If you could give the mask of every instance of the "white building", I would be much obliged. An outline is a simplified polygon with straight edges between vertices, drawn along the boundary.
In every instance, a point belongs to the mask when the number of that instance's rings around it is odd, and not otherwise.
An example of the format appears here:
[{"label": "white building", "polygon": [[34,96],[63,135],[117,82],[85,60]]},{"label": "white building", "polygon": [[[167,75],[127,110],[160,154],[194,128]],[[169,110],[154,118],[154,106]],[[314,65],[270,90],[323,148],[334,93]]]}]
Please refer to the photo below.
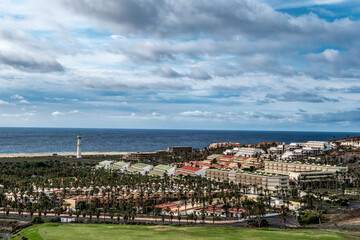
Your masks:
[{"label": "white building", "polygon": [[143,175],[147,174],[153,167],[153,166],[148,164],[142,163],[138,163],[131,165],[128,169],[128,171],[135,173],[139,173]]},{"label": "white building", "polygon": [[326,141],[307,141],[309,142],[299,143],[292,143],[285,148],[287,149],[285,152],[281,157],[282,160],[296,160],[323,153],[324,152],[336,149],[336,145],[330,142]]},{"label": "white building", "polygon": [[76,218],[74,217],[61,217],[61,223],[68,223],[75,222]]},{"label": "white building", "polygon": [[99,163],[96,167],[96,169],[102,168],[107,169],[111,169],[111,167],[114,162],[113,160],[104,160],[106,161],[99,162]]},{"label": "white building", "polygon": [[116,163],[112,164],[111,169],[117,170],[121,170],[119,171],[123,172],[127,171],[130,165],[130,163],[122,161],[118,161],[120,162],[114,162]]},{"label": "white building", "polygon": [[341,144],[339,145],[349,147],[360,148],[360,140],[350,140],[346,141],[341,142]]},{"label": "white building", "polygon": [[270,149],[269,149],[271,154],[277,154],[275,155],[282,154],[283,154],[285,149],[285,145],[279,145],[276,147],[270,147]]},{"label": "white building", "polygon": [[261,155],[265,154],[265,151],[261,149],[257,148],[234,148],[233,151],[236,151],[235,156],[238,157],[252,157],[257,155]]}]

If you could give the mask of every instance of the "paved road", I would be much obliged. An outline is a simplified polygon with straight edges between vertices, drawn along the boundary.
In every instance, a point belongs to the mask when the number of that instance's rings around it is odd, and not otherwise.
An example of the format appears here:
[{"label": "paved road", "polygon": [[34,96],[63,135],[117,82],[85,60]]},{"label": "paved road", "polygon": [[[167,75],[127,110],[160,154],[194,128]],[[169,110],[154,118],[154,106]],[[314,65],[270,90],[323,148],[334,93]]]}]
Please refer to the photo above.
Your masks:
[{"label": "paved road", "polygon": [[[194,220],[188,220],[184,217],[181,218],[180,223],[175,215],[172,221],[172,224],[191,225],[213,225],[213,220],[205,220],[204,222],[199,219],[195,222]],[[170,224],[171,220],[167,218],[163,222],[161,218],[145,217],[137,217],[133,220],[136,222],[148,223],[165,224]],[[248,221],[230,220],[222,220],[220,221],[214,221],[214,226],[215,225],[225,225],[239,227],[245,227]],[[0,218],[11,218],[30,221],[30,217],[29,213],[23,213],[23,217],[19,217],[19,214],[16,212],[10,212],[8,217],[4,213],[0,213]],[[269,222],[269,227],[274,228],[279,228],[283,227],[283,223],[281,223],[278,216],[274,216],[272,217],[268,217],[264,218]],[[288,216],[288,220],[286,225],[289,227],[296,227],[297,223],[292,216]],[[53,213],[48,213],[45,218],[44,214],[40,217],[42,217],[49,221],[57,216]],[[102,215],[99,219],[100,222],[109,221],[111,221],[111,217]],[[86,220],[88,223],[90,220],[89,215],[84,218],[80,215],[79,220],[82,221]],[[98,220],[94,215],[91,222],[97,222]],[[60,217],[69,217],[69,214],[61,214]],[[112,222],[118,222],[117,218],[115,215]],[[122,223],[126,222],[121,218],[120,221]],[[33,217],[38,216],[38,214],[34,213]],[[131,220],[127,220],[127,222],[131,222]],[[74,219],[77,217],[73,215]]]}]

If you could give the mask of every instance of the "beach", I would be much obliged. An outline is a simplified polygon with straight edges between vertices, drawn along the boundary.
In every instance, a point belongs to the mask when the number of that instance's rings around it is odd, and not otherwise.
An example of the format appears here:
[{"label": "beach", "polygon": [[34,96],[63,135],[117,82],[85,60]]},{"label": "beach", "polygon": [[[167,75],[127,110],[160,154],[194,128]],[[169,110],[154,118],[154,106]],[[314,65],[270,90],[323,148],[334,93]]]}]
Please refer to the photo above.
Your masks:
[{"label": "beach", "polygon": [[[0,158],[5,158],[24,157],[42,157],[53,156],[53,153],[18,153],[14,154],[0,154]],[[128,152],[84,152],[83,151],[82,156],[98,156],[100,155],[105,156],[109,156],[122,155],[124,156],[130,153]],[[72,152],[74,153],[57,153],[57,156],[74,157],[76,157],[76,152]]]}]

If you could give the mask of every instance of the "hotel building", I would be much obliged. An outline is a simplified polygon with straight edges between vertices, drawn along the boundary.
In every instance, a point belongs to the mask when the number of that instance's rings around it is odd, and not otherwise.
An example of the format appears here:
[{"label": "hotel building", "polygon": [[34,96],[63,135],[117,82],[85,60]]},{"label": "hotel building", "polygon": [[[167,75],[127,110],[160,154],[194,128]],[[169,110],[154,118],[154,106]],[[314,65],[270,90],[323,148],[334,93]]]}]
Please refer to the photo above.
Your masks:
[{"label": "hotel building", "polygon": [[245,184],[250,185],[256,185],[259,187],[273,191],[277,190],[278,188],[289,187],[289,176],[287,175],[276,174],[261,172],[248,172],[240,170],[220,169],[214,169],[210,168],[206,170],[206,177],[213,180],[222,182],[223,181]]},{"label": "hotel building", "polygon": [[286,161],[269,161],[269,160],[264,162],[265,165],[264,170],[265,172],[283,174],[288,174],[291,172],[315,171],[323,171],[334,172],[332,173],[339,171],[347,171],[348,169],[347,167],[332,165],[311,164],[298,162]]}]

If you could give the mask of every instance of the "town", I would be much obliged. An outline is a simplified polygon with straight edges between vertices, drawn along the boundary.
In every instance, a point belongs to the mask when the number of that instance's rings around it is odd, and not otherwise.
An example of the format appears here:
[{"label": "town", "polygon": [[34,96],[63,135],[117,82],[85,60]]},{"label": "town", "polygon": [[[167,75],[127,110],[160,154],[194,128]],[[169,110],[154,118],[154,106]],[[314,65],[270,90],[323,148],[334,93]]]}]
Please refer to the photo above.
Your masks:
[{"label": "town", "polygon": [[109,159],[97,161],[97,164],[76,162],[83,161],[81,153],[81,137],[79,137],[77,159],[70,163],[65,160],[59,161],[61,154],[52,157],[51,161],[15,163],[11,168],[0,164],[1,188],[1,209],[5,217],[12,218],[31,219],[35,216],[63,222],[146,222],[192,224],[228,224],[260,227],[272,225],[279,227],[296,227],[303,224],[323,224],[331,221],[331,209],[346,206],[359,200],[360,181],[358,168],[359,152],[358,138],[329,141],[311,141],[296,143],[263,142],[256,145],[244,145],[237,143],[215,143],[201,150],[190,147],[173,147],[155,152],[137,153],[129,153],[114,160]]}]

